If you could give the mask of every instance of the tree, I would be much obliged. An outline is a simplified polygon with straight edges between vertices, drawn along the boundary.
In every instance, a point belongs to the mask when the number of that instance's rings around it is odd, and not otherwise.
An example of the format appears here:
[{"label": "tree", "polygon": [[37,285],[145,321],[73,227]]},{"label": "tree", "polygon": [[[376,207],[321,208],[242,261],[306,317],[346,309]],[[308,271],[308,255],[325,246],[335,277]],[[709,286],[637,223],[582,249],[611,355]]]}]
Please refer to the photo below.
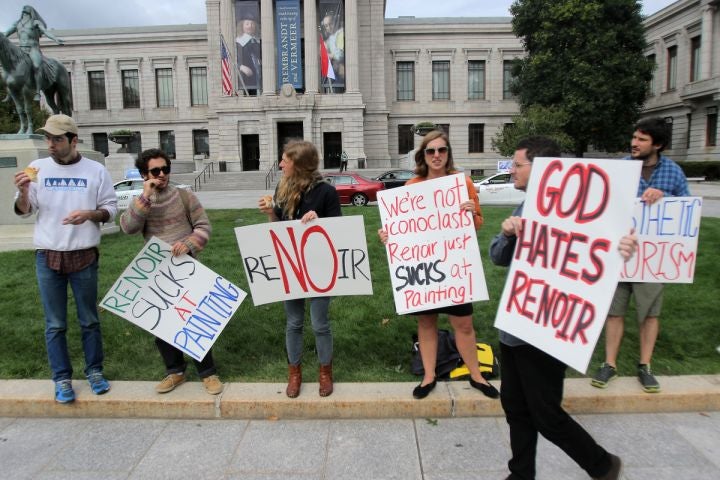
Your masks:
[{"label": "tree", "polygon": [[[13,134],[17,133],[20,127],[19,118],[16,111],[14,103],[7,95],[7,91],[4,80],[0,76],[0,134]],[[32,118],[33,124],[36,129],[42,127],[50,114],[43,110],[38,102],[32,101]]]},{"label": "tree", "polygon": [[627,146],[633,124],[638,118],[647,93],[654,65],[644,54],[646,46],[639,3],[635,0],[515,0],[511,7],[513,31],[523,42],[528,56],[514,63],[512,91],[517,95],[523,112],[533,105],[549,107],[566,115],[562,130],[573,140],[572,152],[580,158],[590,145],[604,151],[619,151]]},{"label": "tree", "polygon": [[542,135],[554,139],[560,146],[563,151],[571,151],[574,145],[572,139],[562,130],[567,121],[567,115],[562,111],[553,108],[536,105],[532,105],[524,112],[517,116],[513,117],[513,123],[498,132],[492,140],[492,149],[509,158],[514,154],[516,146],[521,139],[529,136]]}]

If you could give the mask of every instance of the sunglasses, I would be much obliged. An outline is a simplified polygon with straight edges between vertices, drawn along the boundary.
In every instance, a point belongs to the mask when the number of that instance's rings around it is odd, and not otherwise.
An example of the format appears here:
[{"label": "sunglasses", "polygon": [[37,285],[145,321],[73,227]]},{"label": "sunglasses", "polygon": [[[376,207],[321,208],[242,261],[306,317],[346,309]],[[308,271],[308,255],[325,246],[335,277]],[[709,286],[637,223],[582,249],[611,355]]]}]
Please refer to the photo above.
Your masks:
[{"label": "sunglasses", "polygon": [[160,175],[161,172],[167,175],[170,173],[170,166],[166,166],[149,169],[149,173],[156,177]]},{"label": "sunglasses", "polygon": [[436,151],[440,154],[444,154],[448,153],[450,147],[444,146],[441,147],[435,148],[426,148],[424,151],[425,154],[430,156],[434,156],[436,152]]}]

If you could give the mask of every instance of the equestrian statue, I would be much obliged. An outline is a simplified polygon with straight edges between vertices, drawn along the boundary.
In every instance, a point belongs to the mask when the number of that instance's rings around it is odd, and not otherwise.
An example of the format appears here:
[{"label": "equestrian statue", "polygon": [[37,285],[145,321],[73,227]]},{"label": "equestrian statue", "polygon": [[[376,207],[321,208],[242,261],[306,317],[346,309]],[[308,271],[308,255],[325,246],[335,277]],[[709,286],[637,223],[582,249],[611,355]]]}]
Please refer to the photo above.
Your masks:
[{"label": "equestrian statue", "polygon": [[[0,73],[6,85],[9,99],[13,100],[20,122],[20,129],[17,134],[32,134],[34,130],[30,114],[32,101],[40,101],[39,93],[42,91],[49,106],[55,114],[62,113],[70,116],[72,112],[72,102],[69,75],[64,66],[57,60],[43,56],[39,47],[40,38],[43,34],[60,45],[65,43],[49,32],[44,21],[33,7],[25,5],[20,18],[5,34],[0,33]],[[19,45],[15,45],[7,37],[14,33],[18,33]]]}]

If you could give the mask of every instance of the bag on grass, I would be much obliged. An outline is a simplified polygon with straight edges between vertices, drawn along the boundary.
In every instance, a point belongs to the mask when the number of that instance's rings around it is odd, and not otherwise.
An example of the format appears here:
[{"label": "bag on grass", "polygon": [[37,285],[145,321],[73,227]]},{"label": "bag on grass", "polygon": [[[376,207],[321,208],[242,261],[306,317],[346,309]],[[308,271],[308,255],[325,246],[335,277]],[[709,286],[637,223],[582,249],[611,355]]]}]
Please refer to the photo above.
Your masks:
[{"label": "bag on grass", "polygon": [[[492,348],[490,345],[483,343],[476,343],[479,370],[484,378],[489,379],[497,377],[499,372],[499,362],[493,353]],[[463,362],[461,365],[450,372],[450,379],[457,380],[468,378],[470,374],[468,367]]]},{"label": "bag on grass", "polygon": [[[462,364],[462,360],[456,348],[454,334],[447,330],[438,329],[438,348],[435,374],[438,379],[445,379],[449,377],[450,372]],[[420,355],[419,346],[417,335],[413,335],[413,341],[411,365],[411,372],[415,375],[424,375],[424,369]]]}]

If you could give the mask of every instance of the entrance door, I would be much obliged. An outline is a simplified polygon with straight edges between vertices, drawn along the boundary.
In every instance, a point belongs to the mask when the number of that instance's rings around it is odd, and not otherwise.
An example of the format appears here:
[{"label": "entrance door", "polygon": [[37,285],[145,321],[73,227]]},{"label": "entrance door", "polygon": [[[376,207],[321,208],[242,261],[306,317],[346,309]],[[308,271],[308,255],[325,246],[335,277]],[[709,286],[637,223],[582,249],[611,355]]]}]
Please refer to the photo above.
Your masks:
[{"label": "entrance door", "polygon": [[296,139],[304,139],[303,125],[302,122],[280,122],[277,124],[278,138],[278,166],[282,157],[282,153],[285,145],[289,140]]},{"label": "entrance door", "polygon": [[255,171],[259,170],[259,159],[260,155],[259,140],[259,135],[255,134],[249,135],[241,135],[242,163],[242,171]]},{"label": "entrance door", "polygon": [[342,151],[342,136],[341,132],[324,132],[323,140],[324,162],[324,169],[337,169],[340,167],[340,163]]}]

